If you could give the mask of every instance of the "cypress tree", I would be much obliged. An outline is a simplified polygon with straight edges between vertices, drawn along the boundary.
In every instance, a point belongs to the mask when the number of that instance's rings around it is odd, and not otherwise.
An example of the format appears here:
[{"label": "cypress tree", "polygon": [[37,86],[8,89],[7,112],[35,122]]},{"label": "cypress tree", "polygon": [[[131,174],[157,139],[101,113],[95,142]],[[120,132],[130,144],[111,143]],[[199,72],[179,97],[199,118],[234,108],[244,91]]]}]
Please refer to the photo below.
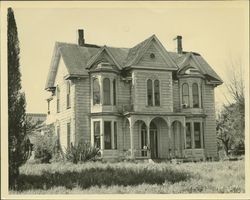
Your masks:
[{"label": "cypress tree", "polygon": [[8,8],[8,14],[7,18],[8,22],[7,28],[8,62],[8,136],[9,158],[9,188],[14,190],[17,186],[17,182],[19,173],[19,167],[26,162],[29,156],[29,146],[26,141],[27,141],[26,133],[25,129],[26,113],[26,107],[25,94],[21,90],[21,75],[20,70],[19,55],[20,51],[19,44],[17,28],[14,15],[12,8]]}]

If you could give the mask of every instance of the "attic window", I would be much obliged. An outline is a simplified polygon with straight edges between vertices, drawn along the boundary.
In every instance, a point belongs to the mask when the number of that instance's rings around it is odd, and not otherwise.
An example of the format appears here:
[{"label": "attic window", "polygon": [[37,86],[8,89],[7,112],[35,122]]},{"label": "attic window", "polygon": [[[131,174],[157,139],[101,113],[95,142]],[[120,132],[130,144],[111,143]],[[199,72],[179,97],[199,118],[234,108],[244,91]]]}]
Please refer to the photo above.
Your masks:
[{"label": "attic window", "polygon": [[155,54],[153,53],[151,53],[150,56],[151,59],[154,59],[155,58]]}]

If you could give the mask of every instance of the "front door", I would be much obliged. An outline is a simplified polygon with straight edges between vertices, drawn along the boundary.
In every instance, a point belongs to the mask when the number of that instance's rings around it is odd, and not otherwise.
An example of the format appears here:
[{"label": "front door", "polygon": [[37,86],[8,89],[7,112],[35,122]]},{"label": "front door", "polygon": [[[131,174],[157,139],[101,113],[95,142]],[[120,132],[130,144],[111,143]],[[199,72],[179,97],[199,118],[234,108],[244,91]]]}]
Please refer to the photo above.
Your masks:
[{"label": "front door", "polygon": [[158,149],[157,134],[157,129],[150,129],[150,141],[151,157],[152,159],[157,158],[158,158]]}]

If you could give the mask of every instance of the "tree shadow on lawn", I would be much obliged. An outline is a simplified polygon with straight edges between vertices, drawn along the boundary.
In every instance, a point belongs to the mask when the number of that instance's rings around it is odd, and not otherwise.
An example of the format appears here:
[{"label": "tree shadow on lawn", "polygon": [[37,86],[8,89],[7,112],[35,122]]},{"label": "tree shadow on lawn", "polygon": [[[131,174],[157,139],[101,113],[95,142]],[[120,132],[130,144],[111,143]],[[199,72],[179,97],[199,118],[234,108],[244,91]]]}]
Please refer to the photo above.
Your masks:
[{"label": "tree shadow on lawn", "polygon": [[132,185],[138,185],[143,183],[152,184],[162,184],[165,182],[176,183],[174,182],[187,181],[190,177],[190,173],[181,171],[176,171],[171,169],[155,170],[145,168],[140,170],[136,169],[118,168],[106,167],[108,168],[97,168],[85,169],[79,172],[74,171],[70,171],[62,173],[58,172],[52,173],[46,171],[41,174],[43,175],[32,175],[20,174],[18,184],[18,190],[43,189],[47,190],[54,187],[65,186],[68,190],[78,186],[84,189],[88,188],[92,186],[104,186],[119,185],[123,186]]}]

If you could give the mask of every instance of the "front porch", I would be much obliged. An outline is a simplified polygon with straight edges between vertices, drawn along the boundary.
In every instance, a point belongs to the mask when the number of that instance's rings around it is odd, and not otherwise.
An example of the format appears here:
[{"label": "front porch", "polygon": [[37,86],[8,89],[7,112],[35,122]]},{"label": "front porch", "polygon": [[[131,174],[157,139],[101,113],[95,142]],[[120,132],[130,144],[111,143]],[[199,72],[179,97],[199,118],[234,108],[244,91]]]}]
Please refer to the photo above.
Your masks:
[{"label": "front porch", "polygon": [[177,159],[175,158],[183,159],[188,158],[192,160],[200,159],[204,160],[205,156],[205,152],[203,148],[203,143],[199,149],[187,147],[186,136],[186,126],[185,115],[131,115],[124,121],[124,137],[125,149],[128,149],[124,153],[126,157],[133,159]]}]

